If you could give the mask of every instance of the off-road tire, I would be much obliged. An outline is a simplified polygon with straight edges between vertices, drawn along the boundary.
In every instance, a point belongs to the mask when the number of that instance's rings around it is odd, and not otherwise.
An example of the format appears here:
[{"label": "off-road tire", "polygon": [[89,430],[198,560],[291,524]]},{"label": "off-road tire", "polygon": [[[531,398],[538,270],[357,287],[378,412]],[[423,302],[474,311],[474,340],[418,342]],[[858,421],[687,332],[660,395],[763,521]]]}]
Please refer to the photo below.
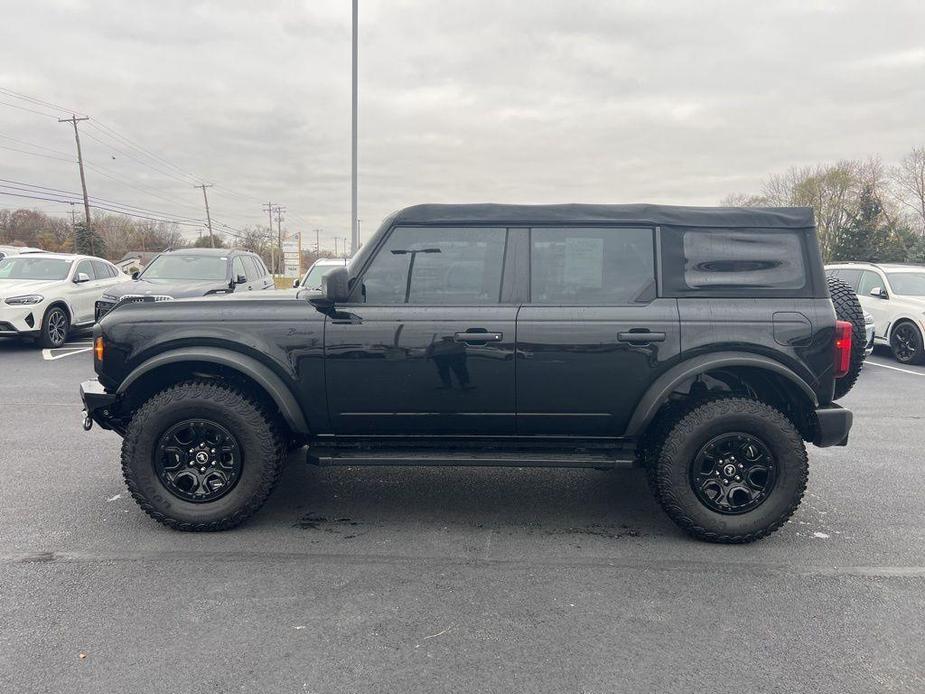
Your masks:
[{"label": "off-road tire", "polygon": [[[894,357],[898,363],[906,365],[919,365],[925,363],[925,344],[923,344],[923,337],[922,332],[915,324],[907,320],[898,323],[893,327],[890,342]],[[912,340],[915,344],[915,351],[911,358],[902,358],[898,352],[895,342],[896,340],[897,332],[901,327],[905,330],[909,330],[912,336]],[[908,325],[911,328],[904,328]]]},{"label": "off-road tire", "polygon": [[854,386],[861,372],[865,358],[866,342],[866,328],[864,318],[864,313],[856,294],[848,284],[835,277],[827,277],[828,287],[838,320],[847,321],[852,324],[852,347],[848,373],[835,381],[834,400],[839,399],[848,393]]},{"label": "off-road tire", "polygon": [[[66,342],[70,331],[70,320],[67,312],[59,306],[52,306],[44,314],[37,341],[40,347],[49,349],[62,347]],[[63,326],[63,337],[57,338],[53,329],[53,325],[59,325],[55,321],[60,321]]]},{"label": "off-road tire", "polygon": [[[698,539],[719,543],[748,543],[759,539],[777,530],[789,519],[799,505],[806,488],[808,473],[807,455],[803,440],[792,422],[780,411],[762,402],[740,397],[726,397],[707,401],[695,406],[672,423],[658,450],[658,455],[650,471],[650,481],[658,502],[673,521],[684,530]],[[717,435],[739,431],[757,438],[769,449],[774,461],[776,481],[765,501],[752,510],[736,515],[726,515],[710,509],[697,497],[690,480],[691,465],[701,447]]]},{"label": "off-road tire", "polygon": [[[126,430],[122,448],[122,470],[130,495],[148,515],[164,525],[183,531],[219,531],[237,526],[259,510],[276,484],[285,456],[285,439],[276,420],[266,412],[260,403],[243,392],[223,382],[195,380],[173,385],[151,397],[137,409]],[[160,437],[169,427],[190,417],[215,421],[230,431],[236,438],[243,453],[243,461],[240,478],[228,493],[210,502],[196,503],[182,499],[171,493],[157,475],[154,462],[156,448]]]}]

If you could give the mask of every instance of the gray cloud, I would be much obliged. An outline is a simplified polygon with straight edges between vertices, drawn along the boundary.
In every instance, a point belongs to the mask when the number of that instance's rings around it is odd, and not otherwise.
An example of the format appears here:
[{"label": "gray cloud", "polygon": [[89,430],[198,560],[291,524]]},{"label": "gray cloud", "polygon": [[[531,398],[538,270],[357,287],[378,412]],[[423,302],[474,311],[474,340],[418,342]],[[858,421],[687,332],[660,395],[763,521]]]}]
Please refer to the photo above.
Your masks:
[{"label": "gray cloud", "polygon": [[[925,110],[925,7],[919,2],[875,4],[864,2],[626,2],[475,0],[361,1],[360,214],[366,231],[397,206],[425,201],[645,201],[710,204],[730,192],[756,189],[764,175],[797,164],[876,154],[892,160],[922,141],[921,117]],[[296,2],[117,2],[74,0],[51,3],[9,3],[0,37],[0,86],[79,108],[203,179],[217,183],[212,204],[216,217],[235,226],[263,221],[260,203],[269,199],[288,205],[290,228],[346,236],[349,219],[349,131],[350,9],[347,0]],[[90,171],[90,194],[183,215],[197,214],[200,198],[193,188],[144,168],[110,147],[87,139],[87,158],[118,178],[173,201],[153,198]],[[1,177],[77,190],[76,170],[70,164],[0,150]],[[51,119],[0,106],[0,134],[71,152],[72,135]]]}]

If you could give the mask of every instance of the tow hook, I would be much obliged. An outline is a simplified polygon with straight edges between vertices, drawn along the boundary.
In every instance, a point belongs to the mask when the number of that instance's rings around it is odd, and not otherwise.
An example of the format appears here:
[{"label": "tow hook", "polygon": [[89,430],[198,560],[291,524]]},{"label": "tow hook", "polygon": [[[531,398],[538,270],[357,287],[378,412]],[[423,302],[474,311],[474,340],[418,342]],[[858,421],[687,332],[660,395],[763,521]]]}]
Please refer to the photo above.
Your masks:
[{"label": "tow hook", "polygon": [[84,419],[82,424],[84,431],[90,431],[93,425],[93,421],[90,415],[89,415],[86,410],[83,411]]}]

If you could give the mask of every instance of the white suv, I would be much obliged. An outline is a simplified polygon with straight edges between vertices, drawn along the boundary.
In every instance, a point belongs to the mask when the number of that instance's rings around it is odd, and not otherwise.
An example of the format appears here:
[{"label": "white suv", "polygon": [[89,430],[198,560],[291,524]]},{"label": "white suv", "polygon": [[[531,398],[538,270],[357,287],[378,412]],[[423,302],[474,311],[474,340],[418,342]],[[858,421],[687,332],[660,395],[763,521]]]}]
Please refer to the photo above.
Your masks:
[{"label": "white suv", "polygon": [[875,343],[890,346],[896,359],[903,364],[925,364],[925,265],[881,264],[853,262],[826,265],[826,273],[845,282],[854,289],[864,310],[873,316],[875,325]]},{"label": "white suv", "polygon": [[94,323],[95,304],[106,288],[126,280],[125,275],[109,262],[98,258],[78,255],[43,253],[10,256],[0,260],[0,336],[35,337],[43,347],[59,347],[64,344],[72,330],[90,326]]}]

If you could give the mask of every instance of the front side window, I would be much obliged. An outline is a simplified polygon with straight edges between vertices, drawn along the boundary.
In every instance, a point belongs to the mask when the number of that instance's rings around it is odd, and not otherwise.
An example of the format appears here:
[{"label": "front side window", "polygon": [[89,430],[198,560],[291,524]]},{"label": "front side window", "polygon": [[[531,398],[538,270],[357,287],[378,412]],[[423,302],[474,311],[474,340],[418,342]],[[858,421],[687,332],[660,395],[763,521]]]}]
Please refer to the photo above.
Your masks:
[{"label": "front side window", "polygon": [[397,227],[372,261],[356,291],[361,295],[353,299],[369,304],[466,305],[495,304],[499,302],[506,237],[506,228],[485,228]]},{"label": "front side window", "polygon": [[881,278],[877,273],[868,270],[863,272],[857,292],[858,295],[863,296],[868,296],[874,288],[882,288],[884,284]]},{"label": "front side window", "polygon": [[246,276],[249,281],[256,281],[262,276],[253,257],[248,256],[244,256],[243,261],[246,271]]},{"label": "front side window", "polygon": [[160,255],[148,264],[140,276],[146,279],[194,280],[226,280],[228,257],[196,255],[188,255],[171,253]]},{"label": "front side window", "polygon": [[95,274],[97,279],[108,278],[114,276],[110,271],[109,266],[104,262],[95,260],[91,261],[94,269]]},{"label": "front side window", "polygon": [[91,281],[97,278],[94,271],[91,261],[87,260],[82,260],[78,265],[76,269],[75,278],[82,273],[87,275]]},{"label": "front side window", "polygon": [[925,297],[925,272],[904,272],[902,273],[888,273],[888,278],[893,292],[898,295],[904,295],[920,297]]},{"label": "front side window", "polygon": [[345,267],[345,265],[340,265],[328,263],[320,264],[315,263],[306,274],[301,284],[302,288],[313,289],[322,289],[322,278],[334,269],[338,267]]},{"label": "front side window", "polygon": [[531,302],[541,304],[568,305],[625,305],[647,302],[655,298],[655,279],[653,229],[647,228],[577,228],[534,228],[531,232]]},{"label": "front side window", "polygon": [[21,256],[13,256],[0,260],[0,280],[63,280],[67,278],[71,265],[71,261],[60,259],[49,259]]}]

